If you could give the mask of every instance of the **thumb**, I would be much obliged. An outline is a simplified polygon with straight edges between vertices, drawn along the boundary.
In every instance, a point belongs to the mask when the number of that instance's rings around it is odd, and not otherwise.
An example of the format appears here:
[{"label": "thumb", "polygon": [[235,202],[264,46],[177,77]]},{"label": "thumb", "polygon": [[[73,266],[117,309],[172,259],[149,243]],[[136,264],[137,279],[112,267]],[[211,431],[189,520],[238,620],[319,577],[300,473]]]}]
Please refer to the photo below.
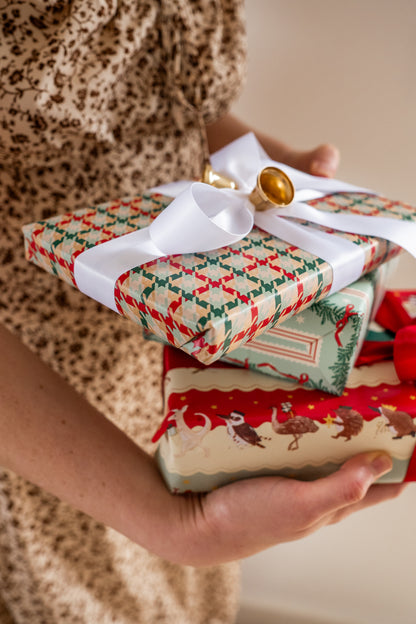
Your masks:
[{"label": "thumb", "polygon": [[327,177],[333,177],[339,165],[340,157],[339,150],[334,146],[329,144],[321,145],[310,153],[310,157],[309,172],[315,175]]},{"label": "thumb", "polygon": [[359,454],[345,462],[339,470],[329,476],[310,483],[311,487],[308,493],[311,497],[312,512],[318,516],[328,514],[357,503],[364,499],[370,486],[380,477],[390,471],[392,467],[392,460],[387,453],[380,451]]}]

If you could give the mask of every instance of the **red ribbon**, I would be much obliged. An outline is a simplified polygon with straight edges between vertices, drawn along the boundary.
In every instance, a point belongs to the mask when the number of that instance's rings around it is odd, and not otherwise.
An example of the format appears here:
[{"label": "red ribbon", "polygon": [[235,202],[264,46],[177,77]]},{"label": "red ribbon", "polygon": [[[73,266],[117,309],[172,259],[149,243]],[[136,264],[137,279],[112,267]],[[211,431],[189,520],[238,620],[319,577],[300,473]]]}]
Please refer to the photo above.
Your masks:
[{"label": "red ribbon", "polygon": [[393,358],[396,372],[400,380],[405,381],[416,381],[416,325],[410,325],[399,330],[395,336],[393,348]]},{"label": "red ribbon", "polygon": [[227,356],[227,362],[230,363],[235,364],[245,369],[249,369],[249,362],[248,358],[245,358],[244,361],[242,361],[238,359],[231,358]]},{"label": "red ribbon", "polygon": [[357,314],[357,312],[351,312],[354,308],[354,304],[348,304],[345,309],[344,317],[336,322],[336,327],[335,338],[338,346],[342,348],[342,344],[339,335],[346,325],[350,317]]},{"label": "red ribbon", "polygon": [[388,359],[393,359],[397,375],[401,381],[416,381],[416,319],[409,315],[404,306],[405,302],[411,297],[416,297],[416,291],[387,291],[375,319],[377,323],[396,335],[391,340],[383,341],[366,341],[356,362],[356,366],[367,364]]},{"label": "red ribbon", "polygon": [[309,378],[309,377],[306,373],[302,373],[299,377],[291,374],[281,372],[275,367],[271,364],[267,362],[263,363],[261,363],[257,364],[257,368],[265,367],[269,367],[270,368],[274,371],[280,376],[286,378],[296,381],[301,384],[308,382]]},{"label": "red ribbon", "polygon": [[395,333],[399,331],[400,329],[416,323],[416,317],[412,317],[407,311],[405,307],[406,302],[416,298],[416,291],[412,290],[397,290],[393,291],[386,291],[385,295],[377,313],[375,320],[383,327]]}]

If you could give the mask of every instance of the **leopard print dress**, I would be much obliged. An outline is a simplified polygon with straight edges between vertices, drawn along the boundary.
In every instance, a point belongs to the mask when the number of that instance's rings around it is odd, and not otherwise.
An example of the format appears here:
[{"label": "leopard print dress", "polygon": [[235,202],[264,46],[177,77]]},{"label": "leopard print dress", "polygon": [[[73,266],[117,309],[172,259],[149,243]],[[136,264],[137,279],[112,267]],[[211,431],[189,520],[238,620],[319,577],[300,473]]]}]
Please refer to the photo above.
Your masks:
[{"label": "leopard print dress", "polygon": [[[200,174],[204,146],[199,119],[210,122],[222,115],[239,92],[244,72],[245,42],[242,0],[0,0],[0,211],[0,321],[107,416],[150,453],[153,449],[150,440],[160,418],[161,349],[153,342],[144,342],[134,325],[25,261],[21,230],[23,224],[118,197],[139,193],[152,185]],[[174,565],[159,558],[12,473],[0,471],[0,620],[3,624],[118,623],[222,624],[234,621],[238,599],[238,564],[201,569]]]}]

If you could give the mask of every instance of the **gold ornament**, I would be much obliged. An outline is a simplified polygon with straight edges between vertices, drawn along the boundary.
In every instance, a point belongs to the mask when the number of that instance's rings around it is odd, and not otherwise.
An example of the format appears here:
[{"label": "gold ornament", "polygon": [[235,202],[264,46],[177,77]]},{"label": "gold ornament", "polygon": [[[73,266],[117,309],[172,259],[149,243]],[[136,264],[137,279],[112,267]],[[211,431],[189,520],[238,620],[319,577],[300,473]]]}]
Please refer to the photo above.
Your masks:
[{"label": "gold ornament", "polygon": [[275,207],[283,207],[289,205],[293,200],[295,192],[293,184],[288,176],[281,170],[275,167],[270,166],[263,169],[258,176],[256,186],[250,194],[249,199],[253,203],[257,210],[263,211]]},{"label": "gold ornament", "polygon": [[232,179],[213,170],[212,166],[208,163],[206,163],[204,169],[201,181],[215,187],[220,189],[227,188],[236,190],[238,187],[237,183]]}]

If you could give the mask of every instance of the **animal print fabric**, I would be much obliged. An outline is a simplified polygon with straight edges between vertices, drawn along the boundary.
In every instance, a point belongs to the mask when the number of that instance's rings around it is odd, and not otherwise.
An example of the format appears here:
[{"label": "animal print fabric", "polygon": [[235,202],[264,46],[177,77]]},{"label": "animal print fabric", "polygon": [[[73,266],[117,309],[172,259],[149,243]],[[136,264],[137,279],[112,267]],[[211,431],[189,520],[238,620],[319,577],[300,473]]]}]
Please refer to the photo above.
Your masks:
[{"label": "animal print fabric", "polygon": [[[0,320],[12,331],[147,451],[153,450],[149,441],[161,416],[161,346],[143,340],[137,327],[25,261],[21,231],[23,224],[118,197],[139,193],[152,185],[200,174],[204,148],[199,119],[212,122],[227,110],[240,89],[244,73],[245,45],[243,6],[241,0],[144,0],[138,1],[94,0],[16,1],[0,0],[0,200],[1,220],[0,259]],[[157,557],[10,472],[0,472],[0,620],[1,624],[116,623],[222,624],[234,621],[238,596],[238,564],[201,569],[173,565]]]}]

